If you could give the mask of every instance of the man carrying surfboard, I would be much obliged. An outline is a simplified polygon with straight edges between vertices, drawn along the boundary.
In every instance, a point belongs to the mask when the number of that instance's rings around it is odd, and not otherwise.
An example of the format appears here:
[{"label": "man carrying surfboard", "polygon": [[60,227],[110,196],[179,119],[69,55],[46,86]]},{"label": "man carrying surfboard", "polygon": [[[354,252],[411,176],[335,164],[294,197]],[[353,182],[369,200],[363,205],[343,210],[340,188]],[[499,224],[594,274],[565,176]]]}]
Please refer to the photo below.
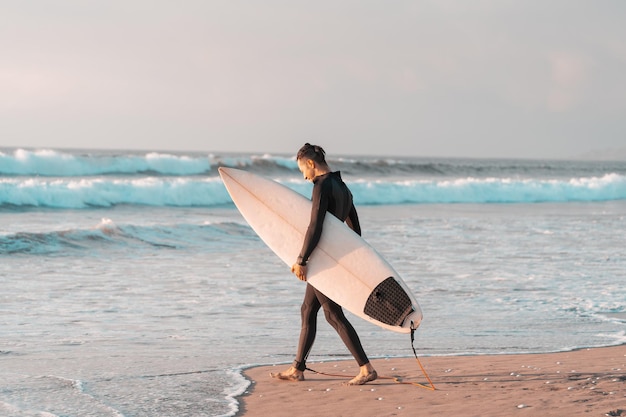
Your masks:
[{"label": "man carrying surfboard", "polygon": [[[321,147],[307,143],[296,153],[298,166],[305,179],[313,182],[311,217],[300,254],[290,270],[302,281],[307,281],[307,262],[319,242],[322,233],[324,219],[327,211],[345,223],[360,236],[361,232],[357,213],[353,203],[351,192],[341,178],[340,171],[332,172],[325,159],[325,152]],[[357,333],[345,316],[341,307],[307,282],[305,294],[301,309],[302,325],[296,357],[292,366],[285,371],[271,374],[274,378],[291,381],[303,381],[306,362],[316,336],[317,317],[320,307],[324,309],[326,319],[337,332],[348,349],[352,353],[360,368],[360,373],[346,384],[349,385],[362,385],[377,378],[377,374],[364,351]]]}]

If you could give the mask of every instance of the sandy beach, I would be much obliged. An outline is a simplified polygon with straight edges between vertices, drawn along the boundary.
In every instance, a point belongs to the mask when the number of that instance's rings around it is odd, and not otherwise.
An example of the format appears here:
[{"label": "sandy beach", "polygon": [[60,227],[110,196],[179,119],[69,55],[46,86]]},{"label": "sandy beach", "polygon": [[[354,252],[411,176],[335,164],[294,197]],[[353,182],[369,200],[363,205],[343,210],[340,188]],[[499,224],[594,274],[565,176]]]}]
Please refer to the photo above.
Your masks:
[{"label": "sandy beach", "polygon": [[[433,391],[409,383],[428,384],[415,358],[372,359],[380,379],[363,386],[343,386],[344,382],[357,373],[357,365],[352,361],[309,363],[310,368],[328,375],[305,372],[306,381],[290,382],[271,379],[269,373],[285,369],[285,364],[250,368],[243,373],[253,383],[240,399],[241,405],[238,415],[247,417],[266,416],[278,417],[311,416],[456,416],[626,416],[626,345],[612,347],[585,349],[561,353],[434,357],[419,358],[437,389]],[[400,379],[403,383],[397,383],[394,377]]]}]

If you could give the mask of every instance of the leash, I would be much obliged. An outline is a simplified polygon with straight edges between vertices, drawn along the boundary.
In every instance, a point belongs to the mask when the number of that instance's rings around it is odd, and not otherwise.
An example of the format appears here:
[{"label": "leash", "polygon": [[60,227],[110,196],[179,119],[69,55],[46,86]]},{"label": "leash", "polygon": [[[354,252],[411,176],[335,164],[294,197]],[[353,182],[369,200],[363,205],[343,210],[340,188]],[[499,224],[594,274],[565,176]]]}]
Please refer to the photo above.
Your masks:
[{"label": "leash", "polygon": [[425,385],[417,383],[410,383],[414,385],[433,391],[437,390],[436,389],[433,383],[422,364],[416,352],[414,345],[414,336],[415,330],[411,325],[411,346],[416,360],[423,374],[427,380],[429,385]]}]

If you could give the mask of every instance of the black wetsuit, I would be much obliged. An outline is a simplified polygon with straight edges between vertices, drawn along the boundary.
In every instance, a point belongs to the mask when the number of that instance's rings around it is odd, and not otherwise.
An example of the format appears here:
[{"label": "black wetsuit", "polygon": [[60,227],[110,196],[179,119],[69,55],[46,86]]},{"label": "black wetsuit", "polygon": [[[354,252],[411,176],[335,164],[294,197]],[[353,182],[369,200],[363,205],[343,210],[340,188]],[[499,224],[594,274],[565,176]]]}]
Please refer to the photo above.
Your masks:
[{"label": "black wetsuit", "polygon": [[[346,223],[350,228],[360,235],[361,231],[357,213],[353,203],[351,192],[342,180],[339,171],[326,174],[315,178],[312,196],[312,209],[310,222],[298,260],[300,264],[305,265],[318,243],[321,236],[324,219],[327,211]],[[363,366],[369,362],[356,332],[345,316],[341,307],[312,286],[307,283],[305,295],[301,309],[302,325],[298,349],[293,366],[302,371],[306,370],[306,360],[314,342],[316,333],[317,317],[320,308],[323,307],[326,319],[337,332],[346,346],[355,358],[359,366]]]}]

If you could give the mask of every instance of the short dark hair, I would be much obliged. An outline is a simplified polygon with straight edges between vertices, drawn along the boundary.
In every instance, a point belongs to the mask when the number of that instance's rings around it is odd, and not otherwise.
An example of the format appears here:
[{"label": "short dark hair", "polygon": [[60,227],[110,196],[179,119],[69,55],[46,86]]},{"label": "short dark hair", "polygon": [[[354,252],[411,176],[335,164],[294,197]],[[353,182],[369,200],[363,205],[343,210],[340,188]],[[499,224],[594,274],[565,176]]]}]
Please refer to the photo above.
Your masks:
[{"label": "short dark hair", "polygon": [[325,152],[322,147],[316,145],[312,145],[306,142],[305,145],[301,147],[297,154],[296,160],[299,160],[304,158],[313,160],[314,162],[321,163],[326,163],[325,158]]}]

